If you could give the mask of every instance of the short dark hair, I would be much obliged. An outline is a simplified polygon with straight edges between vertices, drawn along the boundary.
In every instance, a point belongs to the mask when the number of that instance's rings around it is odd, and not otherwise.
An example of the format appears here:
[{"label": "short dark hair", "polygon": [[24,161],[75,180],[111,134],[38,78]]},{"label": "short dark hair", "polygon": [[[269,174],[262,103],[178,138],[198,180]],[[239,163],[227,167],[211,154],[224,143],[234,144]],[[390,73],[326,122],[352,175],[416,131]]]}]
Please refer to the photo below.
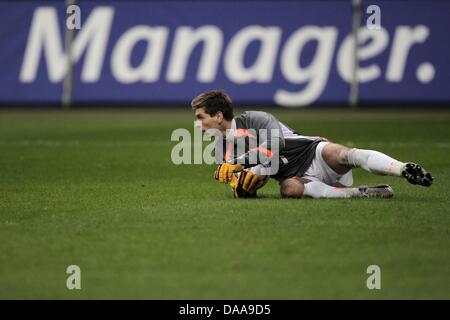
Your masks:
[{"label": "short dark hair", "polygon": [[222,112],[224,119],[230,121],[234,118],[233,111],[232,100],[226,92],[222,90],[209,90],[199,95],[192,100],[191,105],[194,110],[200,108],[204,108],[206,113],[213,117],[218,111]]}]

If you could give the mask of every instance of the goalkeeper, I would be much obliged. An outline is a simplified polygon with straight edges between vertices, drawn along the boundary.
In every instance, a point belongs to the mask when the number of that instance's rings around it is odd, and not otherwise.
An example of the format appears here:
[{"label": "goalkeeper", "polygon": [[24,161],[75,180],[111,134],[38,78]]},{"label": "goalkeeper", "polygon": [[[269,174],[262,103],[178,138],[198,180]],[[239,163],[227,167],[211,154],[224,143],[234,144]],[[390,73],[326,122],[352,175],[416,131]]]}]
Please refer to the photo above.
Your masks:
[{"label": "goalkeeper", "polygon": [[269,177],[276,179],[279,183],[281,196],[292,198],[310,197],[315,198],[348,198],[352,197],[389,198],[393,196],[393,190],[389,185],[383,184],[372,186],[351,187],[353,183],[352,168],[359,168],[378,175],[385,175],[403,178],[414,185],[431,186],[434,177],[418,164],[409,162],[401,162],[377,151],[351,148],[331,142],[322,137],[301,135],[276,119],[272,114],[258,111],[248,111],[234,117],[231,98],[223,90],[211,90],[203,93],[192,100],[191,105],[195,111],[196,123],[204,132],[210,129],[220,130],[223,138],[223,149],[216,156],[220,163],[215,172],[215,179],[231,185],[235,197],[256,197],[256,191],[266,183]]}]

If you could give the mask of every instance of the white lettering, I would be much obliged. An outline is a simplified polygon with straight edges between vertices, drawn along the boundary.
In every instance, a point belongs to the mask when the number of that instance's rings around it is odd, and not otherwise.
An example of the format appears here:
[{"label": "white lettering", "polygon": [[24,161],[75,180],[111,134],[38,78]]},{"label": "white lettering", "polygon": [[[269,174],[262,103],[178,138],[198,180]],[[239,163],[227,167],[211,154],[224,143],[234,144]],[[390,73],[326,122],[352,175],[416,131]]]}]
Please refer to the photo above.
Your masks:
[{"label": "white lettering", "polygon": [[[275,61],[281,35],[281,29],[278,27],[249,26],[239,31],[231,40],[225,52],[224,68],[228,78],[234,82],[239,84],[248,83],[253,81],[262,83],[269,82],[272,78]],[[260,41],[261,45],[257,57],[251,67],[244,67],[244,58],[246,50],[252,41]]]},{"label": "white lettering", "polygon": [[[49,7],[39,7],[34,13],[30,29],[30,35],[28,40],[20,75],[20,82],[33,82],[36,78],[38,68],[42,52],[44,52],[47,64],[47,68],[50,82],[60,82],[64,77],[67,71],[67,63],[68,55],[64,52],[59,31],[56,9]],[[78,61],[85,50],[86,52],[85,63],[83,67],[81,78],[83,82],[96,82],[100,77],[107,42],[112,22],[114,11],[113,7],[96,7],[92,12],[81,30],[75,39],[73,45],[73,63]]]},{"label": "white lettering", "polygon": [[[112,73],[118,81],[127,84],[139,81],[148,82],[156,82],[159,78],[166,44],[169,31],[167,27],[150,27],[142,25],[136,26],[130,29],[122,35],[116,44],[113,51],[111,62]],[[147,46],[146,53],[139,66],[135,67],[130,65],[130,60],[132,51],[138,41],[147,41]]]},{"label": "white lettering", "polygon": [[[311,103],[317,99],[323,91],[327,81],[332,60],[337,34],[337,29],[333,27],[325,27],[307,26],[299,29],[291,35],[284,47],[281,58],[281,69],[285,78],[292,83],[299,84],[306,84],[305,88],[298,92],[291,92],[281,89],[277,90],[274,98],[276,103],[288,107],[303,106]],[[314,57],[308,67],[303,67],[299,65],[300,56],[304,46],[310,41],[317,41],[317,48]]]}]

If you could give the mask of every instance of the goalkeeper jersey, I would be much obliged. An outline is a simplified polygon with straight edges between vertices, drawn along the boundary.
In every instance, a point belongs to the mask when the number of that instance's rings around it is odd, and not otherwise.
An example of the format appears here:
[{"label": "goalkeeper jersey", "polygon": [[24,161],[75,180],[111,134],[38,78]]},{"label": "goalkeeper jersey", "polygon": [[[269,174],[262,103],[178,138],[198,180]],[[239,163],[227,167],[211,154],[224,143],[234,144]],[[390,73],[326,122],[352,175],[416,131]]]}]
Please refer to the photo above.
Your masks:
[{"label": "goalkeeper jersey", "polygon": [[293,130],[286,125],[279,121],[270,113],[258,111],[246,111],[232,120],[232,125],[223,141],[223,161],[230,163],[242,163],[246,168],[258,166],[267,167],[274,163],[275,156],[277,165],[275,170],[268,171],[270,176],[280,181],[293,176],[302,176],[311,164],[315,155],[315,151],[319,142],[323,141],[322,137],[314,136],[304,136]]}]

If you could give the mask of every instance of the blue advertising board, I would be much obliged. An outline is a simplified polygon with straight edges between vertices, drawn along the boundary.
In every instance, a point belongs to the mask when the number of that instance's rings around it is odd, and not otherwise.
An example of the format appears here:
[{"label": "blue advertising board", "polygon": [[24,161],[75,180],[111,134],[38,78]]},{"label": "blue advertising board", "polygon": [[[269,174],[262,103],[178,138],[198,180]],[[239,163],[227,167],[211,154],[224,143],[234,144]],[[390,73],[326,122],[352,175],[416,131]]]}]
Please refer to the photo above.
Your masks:
[{"label": "blue advertising board", "polygon": [[[213,88],[224,88],[237,101],[296,107],[324,103],[348,103],[353,70],[352,3],[348,1],[79,1],[81,28],[75,31],[70,56],[65,43],[65,36],[68,20],[75,18],[66,12],[64,2],[49,1],[6,2],[0,4],[0,103],[21,102],[61,102],[63,82],[69,68],[69,59],[73,65],[73,80],[72,101],[77,102],[103,102],[184,103],[200,92]],[[359,100],[363,102],[450,102],[450,22],[447,18],[450,2],[444,1],[365,1],[362,7],[358,52],[360,67],[358,74],[359,84]],[[366,23],[371,15],[366,8],[375,4],[380,10],[380,28],[370,28]]]}]

